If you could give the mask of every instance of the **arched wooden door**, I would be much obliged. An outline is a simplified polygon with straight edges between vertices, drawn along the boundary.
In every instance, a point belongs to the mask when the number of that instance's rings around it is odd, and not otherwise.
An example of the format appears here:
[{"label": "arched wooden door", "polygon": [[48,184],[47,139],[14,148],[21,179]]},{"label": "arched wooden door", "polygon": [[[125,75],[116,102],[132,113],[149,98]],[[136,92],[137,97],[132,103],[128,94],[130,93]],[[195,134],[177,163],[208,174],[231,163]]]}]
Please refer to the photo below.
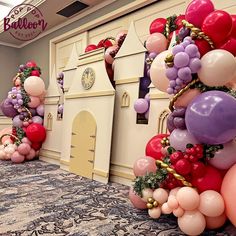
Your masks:
[{"label": "arched wooden door", "polygon": [[70,171],[78,175],[88,178],[93,179],[93,171],[95,151],[96,137],[96,122],[92,114],[87,111],[81,111],[75,118],[72,125],[72,135],[71,144],[70,167]]}]

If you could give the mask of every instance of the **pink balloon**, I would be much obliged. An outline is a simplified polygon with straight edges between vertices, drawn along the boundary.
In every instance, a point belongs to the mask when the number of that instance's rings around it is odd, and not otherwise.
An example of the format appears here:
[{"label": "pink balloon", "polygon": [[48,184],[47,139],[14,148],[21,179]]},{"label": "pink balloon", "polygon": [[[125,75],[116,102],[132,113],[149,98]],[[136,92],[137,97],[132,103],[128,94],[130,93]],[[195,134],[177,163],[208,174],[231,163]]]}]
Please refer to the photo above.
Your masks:
[{"label": "pink balloon", "polygon": [[112,64],[114,61],[114,56],[113,58],[110,54],[110,52],[115,51],[119,50],[118,49],[118,45],[113,45],[115,46],[112,46],[106,49],[104,57],[106,62],[109,64]]},{"label": "pink balloon", "polygon": [[158,54],[166,50],[167,49],[167,45],[168,43],[166,38],[163,34],[159,33],[154,33],[150,35],[149,35],[146,41],[146,47],[149,53],[154,52]]},{"label": "pink balloon", "polygon": [[227,218],[226,217],[225,213],[222,214],[222,215],[215,217],[207,217],[207,216],[205,217],[206,221],[206,227],[209,229],[216,229],[224,225],[225,222]]},{"label": "pink balloon", "polygon": [[214,11],[214,7],[213,3],[209,0],[193,0],[188,6],[185,13],[185,19],[190,23],[199,28],[201,28],[203,22],[207,15]]},{"label": "pink balloon", "polygon": [[12,154],[11,159],[12,162],[17,164],[22,163],[25,159],[24,155],[19,154],[19,153],[20,152],[16,151]]},{"label": "pink balloon", "polygon": [[17,151],[20,153],[18,154],[25,155],[29,154],[31,148],[29,144],[27,143],[22,143],[18,146]]},{"label": "pink balloon", "polygon": [[116,36],[116,40],[115,38],[117,45],[120,38],[121,37],[126,34],[128,34],[128,30],[124,30],[120,31]]},{"label": "pink balloon", "polygon": [[21,141],[24,143],[28,143],[31,147],[31,145],[32,144],[27,137],[24,137],[24,139],[23,137]]},{"label": "pink balloon", "polygon": [[221,194],[223,197],[225,204],[226,211],[226,215],[234,226],[236,227],[236,203],[235,199],[236,193],[236,187],[235,189],[236,183],[236,164],[230,168],[224,177],[221,188]]},{"label": "pink balloon", "polygon": [[135,176],[143,176],[148,173],[155,172],[157,168],[156,163],[154,158],[150,157],[146,156],[148,157],[143,157],[136,160],[134,164],[133,169]]},{"label": "pink balloon", "polygon": [[147,208],[146,203],[147,202],[145,202],[134,192],[133,187],[130,187],[129,196],[129,198],[134,207],[140,209],[145,209]]},{"label": "pink balloon", "polygon": [[227,170],[228,169],[236,163],[236,141],[234,140],[224,144],[224,148],[219,150],[220,151],[216,152],[214,158],[211,158],[209,161],[210,164],[215,167],[219,169]]},{"label": "pink balloon", "polygon": [[168,54],[170,54],[170,51],[165,51],[163,52],[162,52],[158,55],[156,57],[152,63],[150,70],[150,77],[152,82],[155,87],[161,91],[166,93],[166,91],[169,85],[169,81],[167,77],[166,76],[166,70],[165,59]]},{"label": "pink balloon", "polygon": [[34,149],[30,149],[30,151],[28,155],[26,155],[26,160],[30,160],[35,159],[33,158],[37,155],[36,154]]},{"label": "pink balloon", "polygon": [[149,216],[154,219],[158,219],[161,215],[161,208],[159,207],[154,207],[156,208],[149,209],[148,212]]},{"label": "pink balloon", "polygon": [[[5,128],[1,130],[0,131],[0,137],[5,134],[12,134],[12,127],[9,127]],[[6,136],[2,138],[2,143],[6,143],[4,142],[9,139],[9,136]]]},{"label": "pink balloon", "polygon": [[178,98],[174,105],[176,107],[187,107],[190,102],[196,97],[202,93],[197,89],[190,89],[188,90],[182,95]]},{"label": "pink balloon", "polygon": [[39,97],[30,96],[30,100],[31,100],[28,104],[29,107],[31,108],[35,108],[39,106],[41,102]]},{"label": "pink balloon", "polygon": [[38,96],[42,94],[45,90],[45,86],[44,82],[40,77],[34,76],[30,76],[25,80],[24,84],[24,88],[27,93],[32,96]]},{"label": "pink balloon", "polygon": [[206,222],[205,218],[199,211],[195,210],[196,211],[185,211],[185,212],[182,217],[179,217],[178,219],[178,223],[179,227],[185,234],[190,235],[200,235],[204,230],[206,226]]},{"label": "pink balloon", "polygon": [[170,135],[169,137],[170,143],[171,146],[177,150],[185,151],[186,147],[186,145],[190,143],[191,144],[196,144],[200,143],[187,131],[189,130],[174,129]]}]

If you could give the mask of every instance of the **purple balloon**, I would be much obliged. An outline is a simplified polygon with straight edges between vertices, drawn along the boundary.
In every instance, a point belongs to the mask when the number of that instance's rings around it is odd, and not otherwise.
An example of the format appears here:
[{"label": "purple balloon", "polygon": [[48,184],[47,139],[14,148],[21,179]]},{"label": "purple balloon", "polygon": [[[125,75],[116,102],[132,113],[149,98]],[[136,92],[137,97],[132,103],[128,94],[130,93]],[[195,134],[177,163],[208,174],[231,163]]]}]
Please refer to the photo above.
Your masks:
[{"label": "purple balloon", "polygon": [[32,108],[29,108],[29,110],[32,116],[35,116],[37,114],[36,109]]},{"label": "purple balloon", "polygon": [[32,119],[33,123],[43,124],[43,120],[42,117],[38,116],[33,116]]},{"label": "purple balloon", "polygon": [[145,117],[148,121],[149,115],[149,108],[147,112],[145,112]]},{"label": "purple balloon", "polygon": [[16,109],[15,109],[11,103],[9,103],[9,99],[5,99],[5,101],[4,99],[0,105],[0,108],[3,114],[8,117],[12,118],[16,116],[17,114],[18,116],[18,113]]},{"label": "purple balloon", "polygon": [[43,116],[44,116],[44,105],[39,105],[36,109],[36,110],[38,114],[38,115]]},{"label": "purple balloon", "polygon": [[179,129],[186,129],[185,119],[181,117],[175,117],[173,120],[174,126]]},{"label": "purple balloon", "polygon": [[215,90],[206,92],[198,96],[188,105],[185,116],[185,120],[188,131],[198,140],[202,143],[213,144],[222,144],[228,142],[233,139],[236,135],[236,99],[224,92]]},{"label": "purple balloon", "polygon": [[19,115],[18,115],[14,117],[13,120],[13,126],[18,127],[22,127],[23,123],[24,122],[20,119]]},{"label": "purple balloon", "polygon": [[148,104],[150,104],[150,95],[151,94],[147,93],[144,98],[146,101],[147,99]]},{"label": "purple balloon", "polygon": [[148,57],[153,59],[158,55],[156,54],[158,53],[152,52],[148,55]]},{"label": "purple balloon", "polygon": [[64,105],[62,104],[58,106],[58,112],[61,114],[63,114]]},{"label": "purple balloon", "polygon": [[176,79],[178,75],[178,70],[174,67],[170,67],[172,68],[168,68],[166,69],[166,73],[165,73],[167,78],[170,80],[172,80]]},{"label": "purple balloon", "polygon": [[170,113],[167,118],[167,129],[169,130],[170,134],[175,128],[173,121],[174,117],[172,114],[173,113]]},{"label": "purple balloon", "polygon": [[192,73],[197,73],[200,68],[201,68],[201,60],[198,58],[192,58],[191,60],[190,58],[189,67],[190,68]]},{"label": "purple balloon", "polygon": [[134,108],[136,112],[141,114],[146,112],[149,108],[149,106],[148,102],[144,99],[142,98],[140,98],[136,100],[134,104]]}]

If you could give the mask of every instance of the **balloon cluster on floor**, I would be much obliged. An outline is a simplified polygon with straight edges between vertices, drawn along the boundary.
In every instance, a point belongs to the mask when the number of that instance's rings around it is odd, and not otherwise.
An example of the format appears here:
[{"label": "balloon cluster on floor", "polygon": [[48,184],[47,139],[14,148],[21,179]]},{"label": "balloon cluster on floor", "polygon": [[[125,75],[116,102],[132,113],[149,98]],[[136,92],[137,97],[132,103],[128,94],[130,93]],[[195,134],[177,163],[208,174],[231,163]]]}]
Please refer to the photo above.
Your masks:
[{"label": "balloon cluster on floor", "polygon": [[153,85],[158,89],[171,95],[169,107],[171,112],[167,119],[167,127],[170,134],[159,134],[151,138],[146,146],[146,156],[139,159],[134,163],[135,184],[130,190],[129,197],[135,207],[141,209],[148,209],[149,217],[157,219],[163,214],[172,214],[178,218],[178,225],[183,232],[188,235],[199,235],[206,229],[215,229],[224,225],[227,218],[236,226],[236,203],[234,199],[236,195],[236,120],[236,93],[234,89],[236,84],[236,16],[221,10],[215,10],[213,3],[209,0],[193,0],[186,9],[185,15],[181,16],[181,27],[171,27],[177,32],[176,43],[171,49],[166,50],[167,30],[173,21],[167,20],[178,18],[157,19],[150,25],[150,34],[158,34],[159,40],[154,40],[157,46],[150,46],[147,39],[146,46],[152,53],[155,47],[161,50],[154,52],[157,54],[150,67],[150,75]]},{"label": "balloon cluster on floor", "polygon": [[46,137],[46,131],[43,125],[44,109],[43,105],[45,94],[45,86],[44,82],[40,77],[41,71],[34,61],[30,61],[23,65],[19,65],[19,70],[13,81],[13,86],[6,99],[1,103],[0,108],[3,114],[8,117],[12,118],[13,126],[9,128],[6,128],[0,131],[0,160],[10,160],[14,163],[21,163],[28,160],[32,160],[38,156],[39,150]]}]

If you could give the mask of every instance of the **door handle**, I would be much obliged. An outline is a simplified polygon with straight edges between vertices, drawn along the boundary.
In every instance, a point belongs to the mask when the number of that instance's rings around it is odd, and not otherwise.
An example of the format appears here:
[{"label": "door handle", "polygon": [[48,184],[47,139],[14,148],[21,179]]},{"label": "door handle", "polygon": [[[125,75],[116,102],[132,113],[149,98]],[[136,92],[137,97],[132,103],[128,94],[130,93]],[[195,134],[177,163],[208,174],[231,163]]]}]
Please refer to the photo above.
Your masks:
[{"label": "door handle", "polygon": [[71,145],[71,148],[75,148],[77,146]]},{"label": "door handle", "polygon": [[91,138],[96,138],[96,136],[94,135],[90,135]]},{"label": "door handle", "polygon": [[70,158],[76,158],[74,156],[70,155]]},{"label": "door handle", "polygon": [[87,151],[94,152],[96,151],[94,149],[90,149]]},{"label": "door handle", "polygon": [[95,162],[92,160],[88,160],[88,162],[93,163]]}]

